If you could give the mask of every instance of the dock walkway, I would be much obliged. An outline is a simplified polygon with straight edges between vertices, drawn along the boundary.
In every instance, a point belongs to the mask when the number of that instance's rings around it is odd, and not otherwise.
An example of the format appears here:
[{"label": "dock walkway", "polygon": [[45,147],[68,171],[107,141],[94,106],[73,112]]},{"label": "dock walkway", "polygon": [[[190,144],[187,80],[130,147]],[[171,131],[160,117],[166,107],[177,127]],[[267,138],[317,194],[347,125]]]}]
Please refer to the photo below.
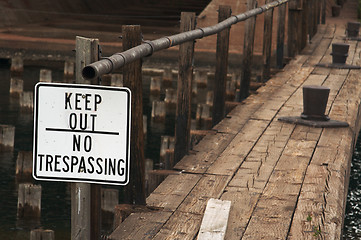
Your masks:
[{"label": "dock walkway", "polygon": [[[162,210],[131,214],[111,235],[110,239],[193,239],[197,237],[207,202],[211,198],[231,201],[231,207],[225,239],[316,239],[341,239],[351,159],[360,126],[361,70],[335,69],[314,66],[319,63],[331,63],[331,43],[344,42],[345,28],[346,22],[336,24],[332,22],[321,26],[310,44],[283,69],[258,90],[257,94],[252,95],[239,105],[221,122],[213,128],[213,134],[206,135],[189,155],[185,156],[175,167],[180,173],[168,176],[147,199],[147,206],[160,208]],[[314,128],[277,121],[280,116],[299,116],[303,110],[302,89],[304,85],[322,85],[330,88],[330,94],[326,111],[332,120],[346,121],[351,126],[344,128]],[[361,45],[356,41],[346,41],[350,46],[347,64],[360,65]],[[349,5],[356,1],[349,1]]]}]

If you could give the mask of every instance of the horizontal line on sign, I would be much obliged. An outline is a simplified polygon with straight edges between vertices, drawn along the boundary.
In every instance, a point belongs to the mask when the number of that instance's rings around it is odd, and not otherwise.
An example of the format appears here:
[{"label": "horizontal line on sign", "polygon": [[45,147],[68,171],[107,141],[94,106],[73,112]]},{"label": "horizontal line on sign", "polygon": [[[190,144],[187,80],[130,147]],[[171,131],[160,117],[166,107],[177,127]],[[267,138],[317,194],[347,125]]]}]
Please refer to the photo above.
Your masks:
[{"label": "horizontal line on sign", "polygon": [[86,133],[98,134],[113,135],[119,135],[119,133],[117,132],[101,131],[84,130],[66,129],[50,128],[46,128],[46,131],[52,131],[65,132],[69,132]]}]

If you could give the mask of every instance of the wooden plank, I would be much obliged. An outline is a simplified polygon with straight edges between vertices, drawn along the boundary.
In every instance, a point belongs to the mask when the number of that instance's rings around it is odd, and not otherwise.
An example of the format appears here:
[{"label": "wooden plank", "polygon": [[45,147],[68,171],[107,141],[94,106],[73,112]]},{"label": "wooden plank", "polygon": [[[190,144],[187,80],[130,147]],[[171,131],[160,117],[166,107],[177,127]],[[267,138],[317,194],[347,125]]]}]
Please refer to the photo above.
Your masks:
[{"label": "wooden plank", "polygon": [[228,200],[232,202],[226,233],[225,239],[241,239],[251,216],[254,208],[258,200],[260,193],[256,193],[246,188],[231,187],[227,187],[222,195],[221,200]]},{"label": "wooden plank", "polygon": [[204,210],[205,210],[206,204],[209,198],[219,198],[223,192],[226,186],[230,179],[230,176],[207,175],[203,175],[198,184],[193,188],[189,195],[185,198],[183,203],[179,207],[178,211],[187,213],[198,214],[203,214]]},{"label": "wooden plank", "polygon": [[201,224],[202,216],[197,214],[187,213],[177,211],[179,212],[174,213],[158,233],[153,239],[156,240],[171,240],[176,239],[189,240],[193,240],[198,232],[200,224]]},{"label": "wooden plank", "polygon": [[208,201],[205,212],[203,217],[198,236],[197,240],[209,240],[207,239],[223,240],[226,232],[229,215],[231,205],[231,201],[220,200],[211,198]]},{"label": "wooden plank", "polygon": [[217,160],[208,171],[208,173],[217,174],[227,174],[232,175],[236,170],[237,172],[228,186],[234,186],[254,188],[262,188],[262,182],[263,186],[267,181],[274,167],[273,165],[278,161],[279,157],[283,150],[294,128],[293,125],[276,121],[271,123],[255,146],[243,163],[245,156],[239,155],[224,155],[217,159]]},{"label": "wooden plank", "polygon": [[223,155],[237,155],[246,156],[252,148],[267,127],[268,123],[267,121],[255,120],[250,120],[235,137],[232,141],[227,147],[222,154]]},{"label": "wooden plank", "polygon": [[136,213],[132,214],[117,228],[113,232],[109,237],[110,240],[121,239],[150,239],[155,236],[164,224],[170,217],[172,213],[171,212],[167,212],[159,211],[161,212],[156,212]]},{"label": "wooden plank", "polygon": [[329,47],[331,43],[332,39],[324,38],[320,41],[319,45],[312,54],[306,62],[305,62],[304,66],[313,66],[318,63],[319,63],[322,58]]},{"label": "wooden plank", "polygon": [[179,162],[174,167],[175,169],[180,170],[187,172],[198,173],[202,173],[206,172],[209,167],[215,160],[224,150],[233,139],[234,135],[219,133],[205,136],[193,149],[194,151],[188,155],[187,155]]},{"label": "wooden plank", "polygon": [[201,178],[201,175],[189,174],[184,174],[180,175],[171,175],[166,178],[153,192],[147,199],[147,206],[156,207],[160,207],[167,211],[175,211],[188,195]]}]

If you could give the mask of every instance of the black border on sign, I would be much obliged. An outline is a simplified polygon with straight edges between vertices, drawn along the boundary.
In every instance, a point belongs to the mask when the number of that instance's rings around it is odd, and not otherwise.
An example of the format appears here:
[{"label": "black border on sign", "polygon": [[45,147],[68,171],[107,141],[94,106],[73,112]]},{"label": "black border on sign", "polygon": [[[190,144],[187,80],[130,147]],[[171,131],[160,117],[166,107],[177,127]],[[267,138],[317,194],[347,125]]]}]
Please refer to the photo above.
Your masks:
[{"label": "black border on sign", "polygon": [[[51,83],[40,82],[35,85],[34,102],[34,125],[33,148],[33,169],[32,174],[34,179],[38,180],[49,181],[76,182],[95,183],[117,185],[121,185],[125,186],[129,183],[130,167],[130,139],[131,105],[131,92],[129,88],[123,87],[115,87],[94,85],[78,84]],[[101,180],[97,180],[86,178],[75,178],[45,177],[37,176],[36,170],[36,166],[37,162],[36,160],[38,145],[38,110],[39,98],[38,96],[39,92],[39,88],[43,86],[48,87],[54,87],[86,89],[95,89],[113,91],[119,91],[127,93],[127,102],[128,100],[127,109],[127,127],[126,156],[125,160],[126,164],[126,176],[125,181],[115,181]]]}]

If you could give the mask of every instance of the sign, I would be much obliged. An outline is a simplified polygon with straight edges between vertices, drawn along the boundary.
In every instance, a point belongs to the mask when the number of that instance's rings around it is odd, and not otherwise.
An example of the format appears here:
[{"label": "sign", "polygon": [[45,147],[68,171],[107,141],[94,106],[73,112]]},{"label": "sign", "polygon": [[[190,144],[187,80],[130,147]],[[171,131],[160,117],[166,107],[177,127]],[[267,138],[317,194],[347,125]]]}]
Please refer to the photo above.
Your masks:
[{"label": "sign", "polygon": [[123,88],[87,85],[44,83],[38,83],[35,87],[34,120],[33,172],[33,177],[38,180],[81,182],[108,184],[125,185],[129,182],[130,157],[131,91],[127,88]]}]

